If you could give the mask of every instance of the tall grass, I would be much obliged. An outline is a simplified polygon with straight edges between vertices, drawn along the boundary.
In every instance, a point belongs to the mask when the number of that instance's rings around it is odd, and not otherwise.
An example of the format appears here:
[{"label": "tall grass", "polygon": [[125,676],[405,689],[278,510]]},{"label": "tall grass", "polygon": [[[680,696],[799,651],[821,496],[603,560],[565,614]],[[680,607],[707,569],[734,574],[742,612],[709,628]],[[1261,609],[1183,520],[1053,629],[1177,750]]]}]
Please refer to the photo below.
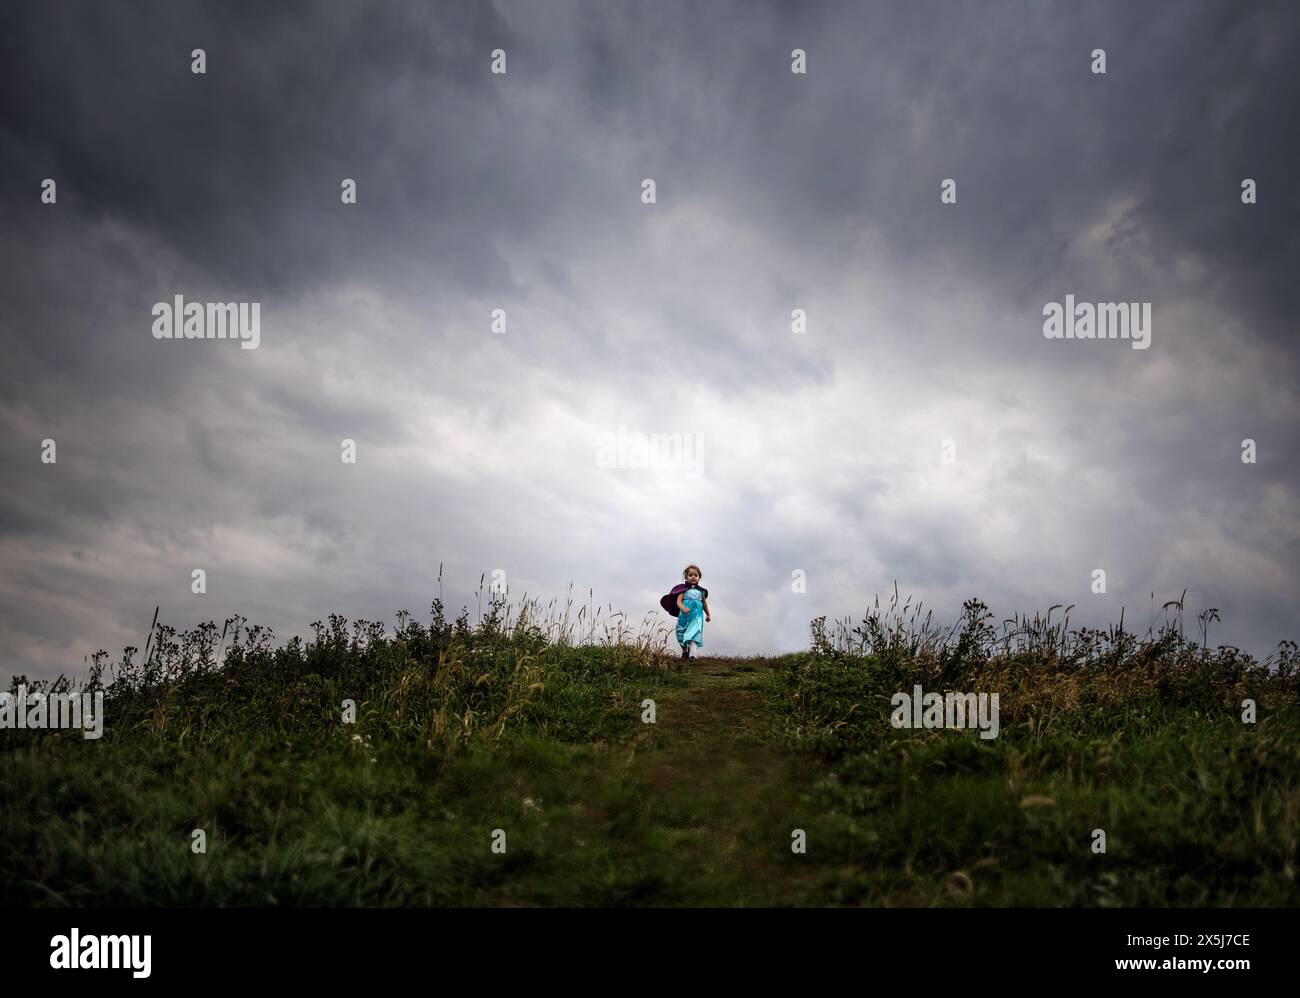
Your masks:
[{"label": "tall grass", "polygon": [[[668,627],[647,616],[635,630],[622,615],[567,594],[549,602],[481,590],[478,601],[448,621],[440,589],[426,624],[401,610],[395,626],[333,614],[287,642],[239,617],[179,632],[155,619],[141,653],[129,647],[115,664],[97,652],[87,686],[105,692],[104,738],[86,741],[75,731],[6,731],[0,741],[0,904],[364,904],[635,903],[1293,905],[1300,822],[1300,687],[1294,642],[1262,664],[1232,647],[1208,647],[1209,610],[1184,634],[1181,599],[1166,605],[1164,627],[1070,630],[1068,606],[1001,622],[974,598],[947,627],[909,599],[876,600],[859,623],[812,620],[809,651],[687,673],[667,649]],[[893,729],[890,697],[913,687],[1000,695],[1001,733],[988,741],[969,731]],[[490,831],[509,826],[512,846],[504,857],[486,848]],[[789,853],[790,828],[807,829],[808,855]],[[1106,855],[1092,854],[1088,836],[1099,827],[1110,837]],[[659,702],[658,723],[641,723],[644,697]],[[209,836],[206,855],[189,850],[197,828]],[[1256,722],[1243,723],[1243,700],[1256,702]]]},{"label": "tall grass", "polygon": [[1068,628],[1069,606],[1053,621],[1054,605],[1047,612],[1009,618],[997,629],[986,604],[976,598],[965,602],[961,618],[946,627],[935,626],[932,613],[899,597],[897,589],[882,609],[878,596],[858,626],[842,620],[830,631],[823,616],[811,622],[811,652],[787,673],[794,730],[804,734],[865,730],[880,735],[880,712],[888,713],[888,696],[919,683],[927,690],[999,691],[1003,725],[1034,724],[1040,735],[1047,727],[1071,724],[1080,729],[1132,730],[1137,718],[1184,707],[1219,717],[1236,717],[1245,699],[1255,700],[1262,716],[1276,706],[1293,707],[1300,690],[1300,662],[1295,641],[1281,641],[1276,652],[1263,662],[1233,646],[1207,647],[1203,627],[1218,611],[1200,613],[1200,638],[1187,636],[1182,625],[1183,598],[1164,604],[1165,622],[1140,636],[1116,624],[1106,629]]},{"label": "tall grass", "polygon": [[[89,741],[73,730],[9,730],[0,737],[0,903],[9,905],[468,904],[507,896],[513,870],[541,880],[540,896],[564,899],[619,897],[646,877],[637,856],[620,857],[612,874],[572,848],[544,851],[545,830],[530,812],[520,816],[520,799],[545,786],[548,800],[569,790],[565,768],[639,728],[640,700],[684,683],[678,658],[665,654],[663,628],[628,629],[617,615],[602,618],[492,593],[472,624],[468,607],[449,621],[439,594],[426,625],[399,611],[396,627],[334,614],[312,624],[312,637],[277,644],[272,632],[238,617],[181,631],[155,619],[142,654],[128,647],[117,664],[96,652],[85,688],[105,693],[103,738]],[[489,831],[504,822],[511,830],[511,854],[497,857],[486,846]],[[611,809],[635,804],[616,780],[598,788]],[[32,695],[72,688],[62,679],[27,684]],[[189,848],[196,828],[207,834],[207,851],[197,856]]]},{"label": "tall grass", "polygon": [[[568,729],[575,737],[599,727],[602,696],[645,675],[680,669],[680,660],[666,653],[667,628],[648,615],[637,630],[627,624],[622,613],[590,614],[586,605],[573,614],[572,594],[561,606],[527,597],[513,604],[505,592],[490,594],[474,625],[465,606],[454,620],[447,620],[441,594],[432,601],[429,624],[420,624],[408,610],[399,611],[391,634],[385,623],[334,615],[311,624],[313,637],[306,642],[297,636],[276,647],[274,632],[235,615],[219,631],[212,621],[181,632],[155,618],[142,656],[129,646],[114,665],[103,649],[93,654],[88,679],[76,689],[105,694],[105,741],[143,734],[165,741],[194,744],[255,733],[303,744],[342,733],[345,700],[355,705],[356,722],[372,735],[418,742],[434,754],[457,748],[478,734],[494,741],[519,726],[543,730]],[[30,682],[15,675],[10,690],[25,682],[31,695],[71,691],[69,679]],[[23,732],[11,732],[10,744],[24,742]]]},{"label": "tall grass", "polygon": [[[1300,903],[1295,876],[1300,835],[1300,681],[1295,642],[1284,640],[1264,663],[1232,646],[1209,647],[1205,630],[1218,611],[1204,611],[1193,636],[1183,632],[1183,598],[1164,605],[1165,619],[1139,636],[1118,625],[1104,630],[1068,628],[1068,607],[1004,620],[1000,629],[983,601],[968,600],[958,621],[945,627],[896,594],[884,608],[877,600],[857,626],[813,620],[810,652],[794,659],[772,691],[788,743],[818,757],[829,774],[818,782],[811,800],[825,817],[822,846],[830,863],[843,866],[835,895],[841,902],[898,904],[1265,905]],[[892,727],[890,697],[919,685],[928,692],[997,693],[1001,733],[982,741],[975,732]],[[1105,855],[1090,849],[1097,828],[1110,838]]]}]

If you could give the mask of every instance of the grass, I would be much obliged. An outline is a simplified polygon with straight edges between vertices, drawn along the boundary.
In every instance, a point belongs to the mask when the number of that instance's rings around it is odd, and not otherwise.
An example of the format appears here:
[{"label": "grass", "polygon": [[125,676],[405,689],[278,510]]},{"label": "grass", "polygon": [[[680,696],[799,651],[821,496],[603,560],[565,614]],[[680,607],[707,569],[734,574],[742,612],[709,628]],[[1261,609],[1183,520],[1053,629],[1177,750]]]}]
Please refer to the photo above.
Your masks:
[{"label": "grass", "polygon": [[[9,905],[758,905],[1293,906],[1300,817],[1300,705],[1294,643],[1268,663],[1182,634],[1181,618],[1154,632],[1068,630],[1065,617],[1014,618],[995,631],[984,605],[972,599],[955,625],[940,630],[896,594],[888,607],[873,606],[859,626],[815,620],[808,652],[770,658],[701,658],[686,665],[666,651],[667,629],[647,618],[634,633],[619,616],[491,596],[487,613],[448,622],[438,599],[427,627],[400,613],[397,628],[334,616],[286,644],[238,619],[181,633],[156,624],[142,657],[129,648],[114,668],[97,654],[90,682],[107,693],[103,739],[63,731],[5,731],[0,740],[0,901]],[[917,684],[934,691],[998,692],[1001,734],[987,741],[973,731],[893,728],[890,697]],[[1244,699],[1256,701],[1256,723],[1241,722]],[[655,701],[656,724],[643,723],[644,700]],[[796,829],[806,835],[806,853],[791,851]],[[1106,852],[1094,852],[1095,829],[1105,831]],[[492,851],[495,830],[505,833],[505,852]]]}]

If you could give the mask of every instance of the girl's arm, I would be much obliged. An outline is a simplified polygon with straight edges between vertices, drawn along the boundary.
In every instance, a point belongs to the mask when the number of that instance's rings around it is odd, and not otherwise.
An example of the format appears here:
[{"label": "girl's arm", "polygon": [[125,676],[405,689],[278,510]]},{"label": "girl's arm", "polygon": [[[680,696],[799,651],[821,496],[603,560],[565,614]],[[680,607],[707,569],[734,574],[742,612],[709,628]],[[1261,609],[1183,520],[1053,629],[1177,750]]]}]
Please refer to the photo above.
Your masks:
[{"label": "girl's arm", "polygon": [[677,605],[679,609],[682,613],[688,613],[688,612],[683,603],[682,594],[679,593],[677,597]]},{"label": "girl's arm", "polygon": [[703,608],[706,616],[706,621],[711,620],[711,614],[708,603],[707,596],[702,601]]}]

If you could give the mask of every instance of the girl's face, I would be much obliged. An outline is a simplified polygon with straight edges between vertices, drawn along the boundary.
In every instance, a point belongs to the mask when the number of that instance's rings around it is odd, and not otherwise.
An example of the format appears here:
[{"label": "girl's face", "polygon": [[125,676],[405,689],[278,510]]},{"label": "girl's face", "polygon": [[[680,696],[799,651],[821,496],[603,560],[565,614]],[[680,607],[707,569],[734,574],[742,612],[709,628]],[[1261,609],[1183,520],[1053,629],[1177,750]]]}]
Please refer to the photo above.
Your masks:
[{"label": "girl's face", "polygon": [[701,576],[699,572],[695,569],[691,569],[686,572],[685,579],[687,583],[692,585],[698,582]]}]

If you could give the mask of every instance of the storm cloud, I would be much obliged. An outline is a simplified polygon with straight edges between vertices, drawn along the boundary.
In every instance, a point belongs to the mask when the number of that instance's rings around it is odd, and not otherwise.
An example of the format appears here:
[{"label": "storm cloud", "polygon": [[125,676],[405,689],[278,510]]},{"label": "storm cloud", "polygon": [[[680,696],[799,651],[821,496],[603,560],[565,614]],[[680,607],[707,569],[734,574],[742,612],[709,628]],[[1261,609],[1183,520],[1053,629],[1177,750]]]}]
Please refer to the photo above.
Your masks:
[{"label": "storm cloud", "polygon": [[[447,603],[472,605],[481,574],[503,571],[512,596],[591,598],[639,621],[691,561],[702,565],[713,611],[705,651],[760,654],[806,647],[809,618],[855,616],[894,584],[950,620],[976,595],[1001,616],[1075,603],[1075,623],[1138,622],[1186,588],[1188,610],[1220,608],[1209,637],[1263,655],[1300,632],[1296,312],[1300,8],[1285,3],[537,3],[11,3],[0,17],[1,370],[0,673],[77,674],[90,651],[142,644],[155,604],[175,627],[239,613],[287,638],[330,612],[389,621],[400,608],[427,614],[441,563]],[[261,345],[153,338],[151,307],[174,299],[261,303]],[[1043,306],[1066,299],[1152,303],[1152,344],[1044,338]],[[701,468],[606,466],[599,442],[621,432],[702,435]],[[1258,204],[1242,204],[1242,179],[1257,182]],[[207,594],[190,593],[193,569],[207,572]],[[357,204],[341,203],[343,179],[356,180]],[[792,50],[806,51],[807,73],[791,73]],[[57,203],[41,203],[44,179],[57,181]],[[342,440],[356,441],[356,464],[340,461]],[[44,439],[57,441],[57,463],[41,462]],[[1106,50],[1106,74],[1092,73],[1093,49]]]}]

